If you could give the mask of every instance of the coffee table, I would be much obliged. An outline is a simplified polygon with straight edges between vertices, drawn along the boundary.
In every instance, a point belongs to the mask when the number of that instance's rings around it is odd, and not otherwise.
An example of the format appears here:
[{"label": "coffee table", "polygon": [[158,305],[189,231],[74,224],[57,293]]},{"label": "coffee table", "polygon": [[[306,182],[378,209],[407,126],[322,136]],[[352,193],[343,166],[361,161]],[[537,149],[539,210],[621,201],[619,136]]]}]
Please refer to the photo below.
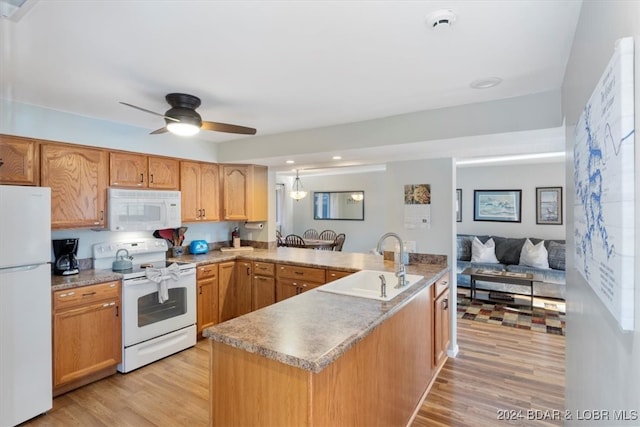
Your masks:
[{"label": "coffee table", "polygon": [[470,295],[471,299],[476,299],[476,280],[525,286],[529,286],[530,290],[530,298],[531,309],[533,309],[533,302],[534,296],[533,291],[534,275],[530,273],[519,273],[504,271],[495,271],[486,269],[469,267],[465,269],[462,273],[470,276],[471,291]]}]

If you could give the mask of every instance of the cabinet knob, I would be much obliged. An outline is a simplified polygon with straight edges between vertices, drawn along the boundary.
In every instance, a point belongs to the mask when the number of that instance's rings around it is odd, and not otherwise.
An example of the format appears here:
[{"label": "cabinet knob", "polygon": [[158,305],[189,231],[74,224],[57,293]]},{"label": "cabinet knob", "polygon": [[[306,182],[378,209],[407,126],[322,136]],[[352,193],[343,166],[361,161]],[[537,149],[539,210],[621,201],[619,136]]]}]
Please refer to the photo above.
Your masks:
[{"label": "cabinet knob", "polygon": [[447,310],[449,305],[448,302],[448,298],[447,298],[442,301],[442,308],[443,310]]}]

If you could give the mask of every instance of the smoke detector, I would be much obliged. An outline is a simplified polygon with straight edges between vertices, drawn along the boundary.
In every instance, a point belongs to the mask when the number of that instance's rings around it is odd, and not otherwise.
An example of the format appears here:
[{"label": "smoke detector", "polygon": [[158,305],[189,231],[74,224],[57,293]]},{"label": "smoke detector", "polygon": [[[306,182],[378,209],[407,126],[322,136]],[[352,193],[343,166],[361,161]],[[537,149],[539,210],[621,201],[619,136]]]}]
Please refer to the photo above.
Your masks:
[{"label": "smoke detector", "polygon": [[449,9],[441,9],[427,15],[426,20],[427,25],[433,29],[441,29],[450,27],[456,20],[457,16],[453,10]]}]

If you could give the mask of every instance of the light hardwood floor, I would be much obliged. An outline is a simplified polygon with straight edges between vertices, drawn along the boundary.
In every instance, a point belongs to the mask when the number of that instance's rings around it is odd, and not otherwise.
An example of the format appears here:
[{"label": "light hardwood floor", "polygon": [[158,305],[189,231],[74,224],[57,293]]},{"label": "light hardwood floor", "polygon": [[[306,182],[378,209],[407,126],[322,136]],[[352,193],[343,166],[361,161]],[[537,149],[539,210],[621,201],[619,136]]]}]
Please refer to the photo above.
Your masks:
[{"label": "light hardwood floor", "polygon": [[[564,410],[564,337],[460,319],[458,323],[458,341],[460,349],[457,358],[448,360],[413,422],[412,427],[443,426],[476,427],[506,425],[537,426],[562,425],[562,420],[541,420],[542,415]],[[127,374],[118,374],[55,398],[53,409],[47,414],[34,419],[24,425],[35,426],[206,426],[208,422],[208,343],[203,339],[195,347]],[[524,417],[513,421],[502,421],[497,418],[505,414]]]}]

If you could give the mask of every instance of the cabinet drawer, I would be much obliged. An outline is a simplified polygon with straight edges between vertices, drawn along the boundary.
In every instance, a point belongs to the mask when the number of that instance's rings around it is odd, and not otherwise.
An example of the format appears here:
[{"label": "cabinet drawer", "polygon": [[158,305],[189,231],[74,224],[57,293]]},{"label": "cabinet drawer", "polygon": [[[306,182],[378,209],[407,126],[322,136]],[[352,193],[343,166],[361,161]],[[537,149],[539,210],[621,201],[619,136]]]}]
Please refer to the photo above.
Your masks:
[{"label": "cabinet drawer", "polygon": [[449,273],[447,273],[435,282],[435,293],[436,297],[437,297],[449,287]]},{"label": "cabinet drawer", "polygon": [[287,265],[280,264],[277,268],[277,274],[278,278],[287,278],[319,283],[325,283],[325,270],[316,268]]},{"label": "cabinet drawer", "polygon": [[345,277],[352,274],[352,272],[341,271],[337,270],[326,270],[326,283]]},{"label": "cabinet drawer", "polygon": [[254,273],[255,275],[264,276],[274,276],[275,269],[275,265],[272,263],[258,262],[254,262]]},{"label": "cabinet drawer", "polygon": [[218,265],[216,264],[209,264],[205,265],[199,266],[198,265],[196,273],[196,277],[199,281],[199,279],[211,278],[216,276],[218,272]]},{"label": "cabinet drawer", "polygon": [[120,281],[115,281],[95,285],[91,285],[55,291],[53,297],[53,306],[55,310],[71,307],[78,305],[90,303],[104,299],[115,298],[119,298],[120,294]]}]

